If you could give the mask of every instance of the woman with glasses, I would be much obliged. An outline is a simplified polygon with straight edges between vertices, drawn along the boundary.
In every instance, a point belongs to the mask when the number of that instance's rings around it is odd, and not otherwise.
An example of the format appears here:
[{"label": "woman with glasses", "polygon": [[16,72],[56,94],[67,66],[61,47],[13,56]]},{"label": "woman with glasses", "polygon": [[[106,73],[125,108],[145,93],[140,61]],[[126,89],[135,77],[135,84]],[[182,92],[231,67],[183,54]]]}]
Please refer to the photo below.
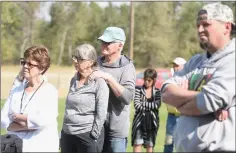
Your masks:
[{"label": "woman with glasses", "polygon": [[140,87],[136,86],[135,91],[134,103],[135,113],[133,121],[132,130],[132,140],[133,152],[141,152],[142,146],[144,146],[145,147],[147,152],[153,152],[153,149],[155,145],[155,142],[159,125],[159,109],[161,105],[161,101],[160,90],[157,88],[155,88],[155,84],[157,75],[157,72],[153,69],[149,68],[145,70],[144,75],[144,83],[142,87]]},{"label": "woman with glasses", "polygon": [[56,88],[51,84],[45,80],[43,76],[49,68],[50,64],[50,59],[48,49],[44,47],[40,46],[32,46],[24,51],[24,56],[21,60],[22,69],[14,81],[13,86],[1,112],[1,127],[6,129],[8,134],[15,135],[19,137],[22,141],[22,152],[58,152],[59,146],[59,140],[57,127],[58,105],[58,93]]},{"label": "woman with glasses", "polygon": [[104,79],[100,78],[96,79],[90,79],[91,74],[98,69],[97,64],[97,56],[96,51],[94,47],[88,44],[82,44],[75,49],[72,58],[76,70],[76,74],[71,80],[69,90],[66,101],[66,105],[64,117],[63,126],[61,134],[61,152],[77,152],[81,153],[90,152],[101,152],[103,146],[104,136],[104,132],[103,125],[106,119],[108,103],[109,89]]}]

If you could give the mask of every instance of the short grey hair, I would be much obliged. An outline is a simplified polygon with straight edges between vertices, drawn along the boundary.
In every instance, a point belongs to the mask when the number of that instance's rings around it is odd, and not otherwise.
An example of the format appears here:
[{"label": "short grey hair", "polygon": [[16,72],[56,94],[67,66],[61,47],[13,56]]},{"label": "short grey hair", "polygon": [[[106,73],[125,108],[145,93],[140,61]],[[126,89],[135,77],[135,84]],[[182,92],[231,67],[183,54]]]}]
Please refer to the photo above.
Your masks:
[{"label": "short grey hair", "polygon": [[95,65],[94,63],[94,66],[97,66],[97,54],[96,50],[92,45],[88,44],[84,44],[80,45],[74,49],[73,57],[74,56],[78,57],[76,58],[81,58],[81,59],[94,61]]}]

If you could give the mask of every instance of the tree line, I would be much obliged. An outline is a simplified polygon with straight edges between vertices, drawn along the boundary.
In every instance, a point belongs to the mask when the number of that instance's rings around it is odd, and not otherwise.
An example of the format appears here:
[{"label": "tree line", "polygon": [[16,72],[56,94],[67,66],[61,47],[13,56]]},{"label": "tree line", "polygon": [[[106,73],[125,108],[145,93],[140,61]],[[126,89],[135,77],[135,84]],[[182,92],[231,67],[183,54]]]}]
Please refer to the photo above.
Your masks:
[{"label": "tree line", "polygon": [[[123,51],[125,55],[129,55],[130,25],[130,5],[124,4],[117,6],[108,1],[108,6],[104,7],[99,6],[96,2],[56,2],[52,3],[49,13],[51,17],[51,21],[46,21],[36,16],[39,10],[46,2],[1,2],[1,44],[2,64],[19,64],[19,60],[23,55],[24,50],[31,45],[44,45],[49,49],[53,64],[60,65],[72,65],[71,55],[75,47],[83,43],[89,43],[96,47],[99,55],[100,49],[100,43],[96,40],[108,26],[115,26],[123,28],[127,36],[127,40]],[[134,15],[133,34],[133,58],[135,66],[139,68],[144,67],[165,67],[169,66],[172,59],[178,56],[188,59],[194,54],[203,52],[200,47],[197,35],[196,22],[196,17],[199,9],[208,2],[176,2],[133,2]],[[235,12],[235,2],[221,2],[228,5]]]}]

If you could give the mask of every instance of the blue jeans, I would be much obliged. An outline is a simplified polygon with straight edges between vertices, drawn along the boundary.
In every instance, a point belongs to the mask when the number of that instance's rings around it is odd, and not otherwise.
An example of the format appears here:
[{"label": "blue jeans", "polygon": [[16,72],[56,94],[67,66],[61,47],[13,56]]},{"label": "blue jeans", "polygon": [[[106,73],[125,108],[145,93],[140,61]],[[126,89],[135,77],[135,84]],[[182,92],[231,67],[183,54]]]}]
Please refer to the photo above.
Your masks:
[{"label": "blue jeans", "polygon": [[127,138],[121,138],[109,137],[111,138],[105,139],[105,140],[103,148],[103,151],[102,152],[110,153],[119,152],[126,152],[127,142]]},{"label": "blue jeans", "polygon": [[176,124],[178,120],[179,116],[175,116],[174,114],[168,113],[166,128],[166,137],[164,149],[164,153],[170,152],[171,153],[173,152],[174,145],[172,144],[174,143],[173,138],[173,134],[175,127]]}]

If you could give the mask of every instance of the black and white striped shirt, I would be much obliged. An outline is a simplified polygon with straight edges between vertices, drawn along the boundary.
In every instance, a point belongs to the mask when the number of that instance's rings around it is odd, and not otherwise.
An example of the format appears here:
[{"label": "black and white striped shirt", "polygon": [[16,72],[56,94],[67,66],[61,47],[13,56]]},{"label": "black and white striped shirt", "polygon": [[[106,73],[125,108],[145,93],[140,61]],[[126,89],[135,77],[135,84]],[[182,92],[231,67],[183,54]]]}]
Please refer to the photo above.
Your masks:
[{"label": "black and white striped shirt", "polygon": [[138,114],[139,111],[150,111],[150,110],[154,111],[158,111],[158,110],[161,105],[161,99],[160,90],[157,88],[153,88],[152,99],[152,101],[148,101],[145,91],[146,90],[142,87],[136,87],[135,90],[134,104],[135,110]]},{"label": "black and white striped shirt", "polygon": [[[156,138],[157,133],[159,126],[159,109],[161,105],[161,97],[160,90],[157,88],[153,88],[152,96],[149,100],[146,95],[145,88],[143,87],[136,87],[135,90],[135,94],[134,103],[135,113],[133,121],[132,132],[132,145],[133,145],[136,133],[140,126],[145,127],[145,131],[152,131],[152,133],[154,136],[153,138]],[[147,135],[148,134],[144,133],[144,138],[146,134]],[[155,143],[155,139],[153,141],[154,145]]]}]

